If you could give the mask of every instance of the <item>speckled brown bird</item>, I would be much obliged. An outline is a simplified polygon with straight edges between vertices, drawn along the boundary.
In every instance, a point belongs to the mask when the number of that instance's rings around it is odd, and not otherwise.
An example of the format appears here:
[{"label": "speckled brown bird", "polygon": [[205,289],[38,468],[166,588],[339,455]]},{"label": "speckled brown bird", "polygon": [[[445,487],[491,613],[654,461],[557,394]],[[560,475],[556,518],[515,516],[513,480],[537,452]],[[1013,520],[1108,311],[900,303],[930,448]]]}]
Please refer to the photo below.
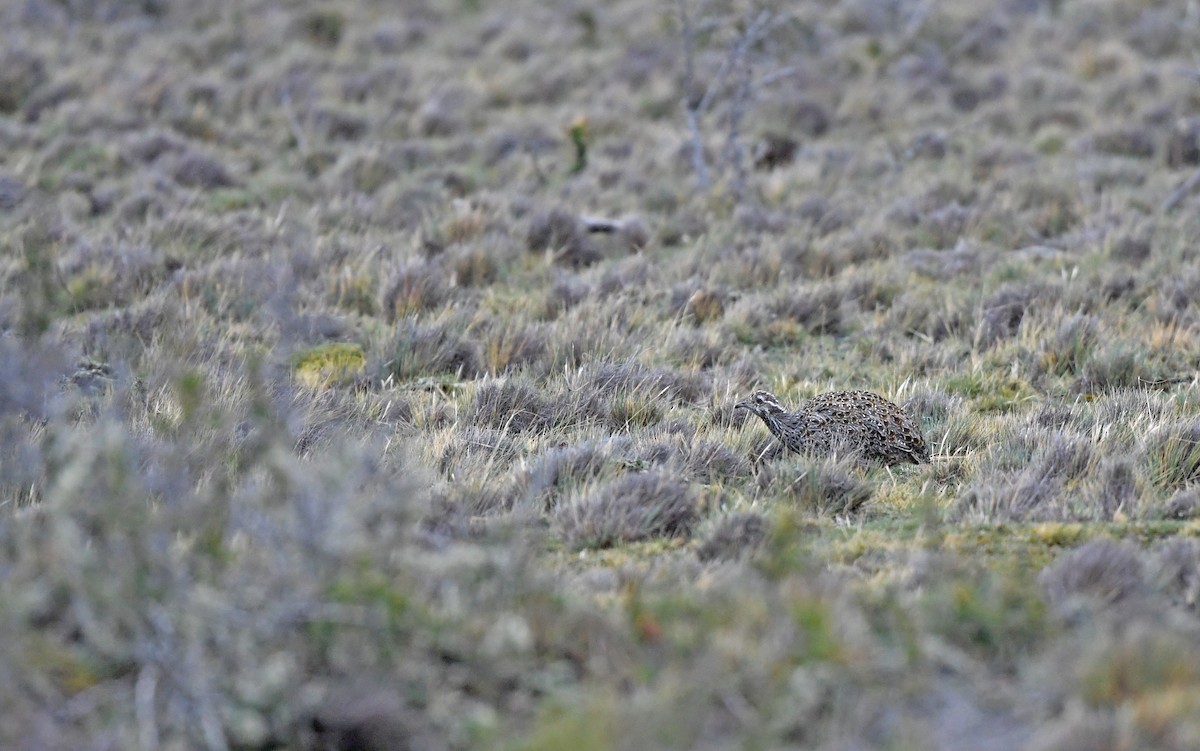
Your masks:
[{"label": "speckled brown bird", "polygon": [[879,395],[864,391],[827,392],[814,397],[795,412],[787,411],[770,392],[760,390],[735,405],[735,409],[745,409],[758,415],[786,448],[797,453],[809,455],[827,454],[839,450],[856,452],[866,459],[888,465],[907,463],[921,464],[929,462],[929,453],[924,439],[916,423],[901,407]]}]

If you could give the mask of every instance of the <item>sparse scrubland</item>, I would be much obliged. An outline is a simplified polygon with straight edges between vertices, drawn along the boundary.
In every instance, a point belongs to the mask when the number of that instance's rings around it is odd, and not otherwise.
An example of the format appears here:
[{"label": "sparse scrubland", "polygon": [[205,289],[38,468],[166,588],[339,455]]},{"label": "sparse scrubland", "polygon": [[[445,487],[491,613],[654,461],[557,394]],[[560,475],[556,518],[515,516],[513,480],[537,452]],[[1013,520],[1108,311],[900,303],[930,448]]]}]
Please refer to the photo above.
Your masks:
[{"label": "sparse scrubland", "polygon": [[[1141,0],[710,2],[617,2],[29,0],[0,8],[0,497],[0,747],[16,749],[1089,749],[1197,749],[1200,733],[1200,191],[1187,181],[1200,167],[1200,21],[1194,3]],[[793,406],[826,389],[871,389],[904,406],[922,428],[935,461],[886,470],[844,457],[779,456],[761,422],[732,405],[761,386]]]}]

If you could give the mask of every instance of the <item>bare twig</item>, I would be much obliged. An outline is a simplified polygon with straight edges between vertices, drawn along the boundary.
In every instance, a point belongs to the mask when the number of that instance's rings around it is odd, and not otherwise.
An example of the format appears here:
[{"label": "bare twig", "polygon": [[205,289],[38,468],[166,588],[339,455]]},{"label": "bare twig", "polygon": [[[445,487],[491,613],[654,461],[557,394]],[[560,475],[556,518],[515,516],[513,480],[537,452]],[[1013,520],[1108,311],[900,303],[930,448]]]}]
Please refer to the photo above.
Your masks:
[{"label": "bare twig", "polygon": [[292,100],[289,87],[285,85],[280,90],[280,104],[288,123],[292,135],[300,152],[304,154],[308,154],[308,143],[301,124],[297,115],[292,105]]},{"label": "bare twig", "polygon": [[732,189],[735,199],[741,201],[747,180],[746,149],[742,139],[742,124],[757,93],[763,87],[794,74],[797,69],[793,66],[784,66],[755,79],[755,48],[782,19],[770,9],[759,10],[753,18],[745,17],[739,24],[740,30],[721,62],[705,85],[701,94],[696,59],[697,26],[687,0],[675,0],[680,19],[684,60],[683,97],[682,105],[688,134],[688,151],[699,189],[707,189],[713,182],[712,170],[705,157],[703,120],[721,96],[729,96],[726,136],[721,165],[722,169],[732,172]]},{"label": "bare twig", "polygon": [[160,747],[158,730],[155,709],[155,699],[158,680],[158,668],[152,664],[146,664],[139,671],[135,686],[135,711],[138,727],[138,738],[140,747],[145,751],[155,751]]},{"label": "bare twig", "polygon": [[534,174],[539,186],[543,187],[548,184],[548,181],[545,174],[541,168],[536,150],[529,148],[528,153],[530,157]]},{"label": "bare twig", "polygon": [[903,29],[901,46],[906,46],[912,42],[920,32],[923,27],[928,16],[932,9],[932,4],[927,1],[915,4],[910,10]]},{"label": "bare twig", "polygon": [[1172,211],[1175,208],[1200,185],[1200,169],[1187,178],[1176,190],[1174,190],[1163,203],[1161,208],[1164,213]]},{"label": "bare twig", "polygon": [[[745,146],[740,137],[740,126],[748,108],[759,89],[759,84],[754,80],[753,63],[750,53],[752,48],[766,38],[771,29],[779,23],[779,17],[764,9],[747,28],[735,48],[742,73],[740,82],[734,93],[734,97],[729,119],[729,129],[727,147],[734,176],[733,188],[736,200],[740,202],[744,194],[746,181]],[[771,73],[763,79],[772,79]]]},{"label": "bare twig", "polygon": [[735,90],[729,114],[725,153],[727,162],[731,166],[733,174],[733,190],[735,201],[740,202],[744,194],[746,181],[745,156],[745,147],[740,137],[742,121],[753,93],[752,88],[752,67],[749,61],[743,60],[741,67],[743,73]]},{"label": "bare twig", "polygon": [[740,69],[741,75],[734,91],[729,115],[725,154],[727,162],[733,170],[733,189],[735,200],[740,201],[745,191],[746,175],[744,154],[745,150],[740,137],[740,127],[754,93],[752,64],[749,54],[751,47],[762,39],[772,22],[773,14],[764,9],[746,28],[735,44],[730,54],[731,66]]},{"label": "bare twig", "polygon": [[769,86],[781,80],[795,75],[800,72],[799,66],[786,66],[774,70],[764,75],[755,81],[753,85],[756,90]]},{"label": "bare twig", "polygon": [[[211,751],[228,751],[229,745],[217,708],[217,700],[206,675],[201,677],[193,675],[192,695],[190,698],[195,702],[201,733],[207,748]],[[194,670],[199,662],[199,649],[191,649],[187,658]]]},{"label": "bare twig", "polygon": [[684,72],[682,104],[690,138],[691,159],[699,187],[707,188],[710,183],[710,175],[704,158],[702,136],[700,121],[708,94],[707,90],[699,102],[693,104],[691,100],[693,88],[696,82],[695,71],[695,31],[688,7],[688,0],[677,0],[676,5],[680,17],[685,68]]}]

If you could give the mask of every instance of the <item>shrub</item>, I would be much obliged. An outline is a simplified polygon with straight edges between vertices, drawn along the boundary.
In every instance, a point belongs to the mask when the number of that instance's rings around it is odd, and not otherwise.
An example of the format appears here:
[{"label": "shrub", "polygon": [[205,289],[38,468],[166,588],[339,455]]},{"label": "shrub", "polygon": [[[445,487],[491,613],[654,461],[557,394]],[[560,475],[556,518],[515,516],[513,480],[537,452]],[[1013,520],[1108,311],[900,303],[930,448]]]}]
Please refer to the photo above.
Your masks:
[{"label": "shrub", "polygon": [[348,389],[329,388],[314,394],[297,393],[293,406],[299,413],[293,419],[299,423],[293,430],[295,437],[294,451],[298,456],[311,457],[330,450],[346,440],[346,435],[384,439],[398,429],[403,430],[411,426],[413,418],[411,403],[406,399],[389,394],[383,399],[379,393]]},{"label": "shrub", "polygon": [[1126,41],[1134,49],[1151,58],[1162,58],[1174,53],[1187,37],[1180,22],[1181,16],[1178,9],[1166,7],[1160,9],[1144,9],[1139,12],[1136,21],[1122,30]]},{"label": "shrub", "polygon": [[[672,362],[687,370],[709,370],[731,365],[731,360],[739,356],[743,365],[747,362],[746,356],[737,349],[729,347],[727,335],[713,327],[694,329],[680,327],[673,331],[666,343],[667,347],[665,351]],[[737,378],[742,374],[737,372],[737,363],[730,368],[732,377]]]},{"label": "shrub", "polygon": [[358,153],[344,156],[338,166],[338,174],[347,188],[359,192],[370,195],[374,194],[384,186],[394,181],[404,172],[398,160],[387,154],[369,153]]},{"label": "shrub", "polygon": [[1044,440],[1034,456],[1034,465],[1037,473],[1047,478],[1058,478],[1065,482],[1073,481],[1088,473],[1092,469],[1094,457],[1089,439],[1054,432],[1048,440]]},{"label": "shrub", "polygon": [[446,85],[435,90],[428,95],[417,110],[413,124],[416,132],[427,137],[441,137],[459,134],[472,125],[473,119],[480,110],[480,97],[477,92],[470,88],[454,85]]},{"label": "shrub", "polygon": [[350,311],[361,316],[374,316],[378,311],[379,305],[377,291],[378,282],[372,274],[364,272],[357,272],[348,268],[329,280],[328,298],[331,304],[339,308]]},{"label": "shrub", "polygon": [[888,310],[888,326],[911,336],[915,335],[936,342],[942,342],[952,337],[969,336],[972,323],[971,303],[964,295],[955,293],[951,285],[941,285],[937,287],[924,288],[920,287],[899,293]]},{"label": "shrub", "polygon": [[[424,484],[404,460],[380,459],[378,450],[350,437],[302,459],[290,450],[288,401],[255,373],[236,373],[235,387],[207,388],[199,378],[182,379],[173,393],[180,406],[181,430],[145,428],[147,405],[134,398],[121,407],[136,413],[106,412],[88,425],[55,416],[45,422],[42,450],[25,454],[39,469],[32,475],[42,502],[25,517],[9,512],[0,530],[5,586],[49,596],[7,598],[3,617],[11,648],[4,657],[5,672],[38,681],[47,693],[36,697],[22,689],[24,678],[0,684],[6,706],[36,725],[67,697],[92,690],[103,720],[77,719],[35,735],[52,748],[110,741],[137,724],[131,698],[136,686],[158,681],[143,720],[186,747],[259,747],[268,734],[290,732],[273,718],[276,710],[295,717],[303,699],[329,671],[331,653],[359,654],[348,662],[377,667],[387,660],[372,641],[346,632],[322,611],[361,608],[371,629],[396,634],[420,607],[390,554],[406,544]],[[6,722],[0,732],[8,746],[15,727]],[[226,640],[231,628],[240,631],[239,646]]]},{"label": "shrub", "polygon": [[913,249],[904,254],[904,262],[920,274],[934,280],[944,281],[978,274],[985,264],[980,249],[969,244],[963,243],[953,249],[937,250],[926,248]]}]

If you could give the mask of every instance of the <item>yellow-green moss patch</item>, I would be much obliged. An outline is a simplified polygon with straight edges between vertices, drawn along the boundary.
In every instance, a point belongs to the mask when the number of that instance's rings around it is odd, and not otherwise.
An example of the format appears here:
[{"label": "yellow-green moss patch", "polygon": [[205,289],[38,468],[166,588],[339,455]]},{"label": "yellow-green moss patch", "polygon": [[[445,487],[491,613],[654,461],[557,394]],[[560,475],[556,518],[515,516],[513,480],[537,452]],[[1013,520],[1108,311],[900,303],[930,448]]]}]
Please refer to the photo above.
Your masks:
[{"label": "yellow-green moss patch", "polygon": [[346,382],[364,370],[366,362],[365,354],[359,345],[351,343],[331,343],[314,347],[300,352],[293,356],[292,361],[293,376],[298,383],[310,389],[321,389]]}]

